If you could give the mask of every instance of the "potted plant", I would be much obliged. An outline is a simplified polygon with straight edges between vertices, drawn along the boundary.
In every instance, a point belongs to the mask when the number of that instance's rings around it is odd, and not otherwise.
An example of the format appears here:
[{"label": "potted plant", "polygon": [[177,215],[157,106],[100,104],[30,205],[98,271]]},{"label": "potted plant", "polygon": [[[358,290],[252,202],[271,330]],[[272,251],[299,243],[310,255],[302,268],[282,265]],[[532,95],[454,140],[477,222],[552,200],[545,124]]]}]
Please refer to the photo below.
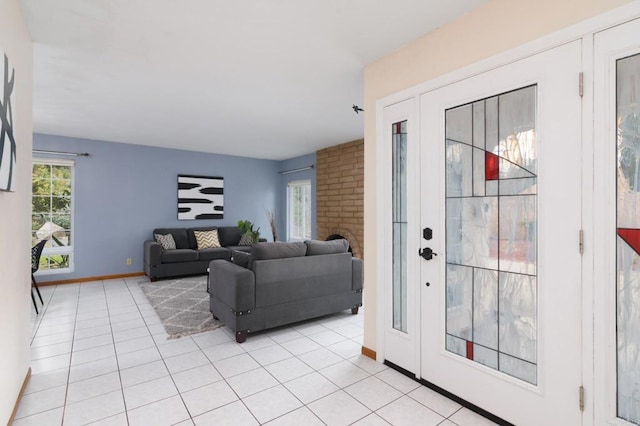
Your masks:
[{"label": "potted plant", "polygon": [[242,236],[239,245],[247,245],[258,242],[260,237],[260,227],[254,230],[254,226],[251,221],[247,220],[239,220],[237,225],[241,232]]}]

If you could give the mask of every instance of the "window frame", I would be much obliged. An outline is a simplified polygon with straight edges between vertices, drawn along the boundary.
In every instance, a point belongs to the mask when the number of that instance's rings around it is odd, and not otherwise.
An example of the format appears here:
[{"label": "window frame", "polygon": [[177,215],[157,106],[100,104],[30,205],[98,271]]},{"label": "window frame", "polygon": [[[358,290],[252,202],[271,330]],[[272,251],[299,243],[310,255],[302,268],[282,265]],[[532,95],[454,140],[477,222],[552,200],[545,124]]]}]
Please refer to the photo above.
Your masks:
[{"label": "window frame", "polygon": [[[286,204],[287,216],[286,220],[287,238],[288,241],[303,241],[311,238],[312,234],[312,198],[312,190],[311,179],[290,180],[287,184]],[[309,230],[308,235],[293,235],[295,226],[292,221],[293,216],[292,211],[293,207],[291,202],[292,190],[296,188],[302,188],[307,186],[308,190],[308,202],[304,203],[305,214],[303,216],[303,223],[304,231],[306,234],[307,226]],[[307,223],[307,212],[309,219]]]},{"label": "window frame", "polygon": [[[73,273],[75,269],[75,229],[74,225],[75,221],[75,161],[62,159],[40,158],[32,157],[32,184],[33,182],[33,166],[37,164],[52,166],[61,166],[70,168],[70,182],[71,186],[70,203],[70,234],[69,245],[64,247],[44,247],[41,256],[62,255],[69,255],[69,266],[65,268],[53,269],[40,269],[34,274],[35,276],[46,275],[51,275]],[[33,192],[31,195],[31,216],[33,216]],[[30,236],[33,235],[34,230],[30,228]]]}]

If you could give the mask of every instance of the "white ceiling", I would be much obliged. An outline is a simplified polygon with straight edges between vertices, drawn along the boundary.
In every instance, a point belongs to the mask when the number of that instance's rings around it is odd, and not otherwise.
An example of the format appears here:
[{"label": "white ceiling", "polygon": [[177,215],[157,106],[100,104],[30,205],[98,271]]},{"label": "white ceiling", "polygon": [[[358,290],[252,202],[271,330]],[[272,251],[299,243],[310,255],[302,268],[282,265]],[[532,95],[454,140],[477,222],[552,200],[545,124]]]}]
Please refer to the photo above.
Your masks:
[{"label": "white ceiling", "polygon": [[279,160],[313,152],[318,149],[363,137],[363,114],[356,115],[351,108],[353,103],[362,106],[364,66],[477,7],[488,0],[62,0],[21,0],[34,43],[34,131],[41,133]]}]

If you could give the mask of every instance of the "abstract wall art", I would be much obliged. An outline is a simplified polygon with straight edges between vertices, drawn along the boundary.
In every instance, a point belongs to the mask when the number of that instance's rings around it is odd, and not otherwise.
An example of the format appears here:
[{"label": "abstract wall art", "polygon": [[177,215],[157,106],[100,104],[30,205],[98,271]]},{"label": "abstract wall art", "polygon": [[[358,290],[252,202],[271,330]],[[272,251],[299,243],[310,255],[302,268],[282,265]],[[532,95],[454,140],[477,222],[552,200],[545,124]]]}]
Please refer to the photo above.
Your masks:
[{"label": "abstract wall art", "polygon": [[224,212],[224,179],[221,177],[212,177],[189,175],[178,175],[178,219],[183,220],[206,219],[222,219]]},{"label": "abstract wall art", "polygon": [[16,144],[13,131],[14,127],[13,107],[14,99],[15,70],[9,66],[7,55],[3,55],[3,65],[0,71],[0,191],[13,191],[15,185],[14,176],[16,165]]}]

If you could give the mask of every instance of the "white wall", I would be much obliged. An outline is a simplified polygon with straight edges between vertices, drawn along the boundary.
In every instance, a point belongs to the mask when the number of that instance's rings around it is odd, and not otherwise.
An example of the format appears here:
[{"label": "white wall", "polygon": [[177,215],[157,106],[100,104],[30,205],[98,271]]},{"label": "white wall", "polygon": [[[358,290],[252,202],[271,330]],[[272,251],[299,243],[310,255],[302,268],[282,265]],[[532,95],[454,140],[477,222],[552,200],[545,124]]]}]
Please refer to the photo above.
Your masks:
[{"label": "white wall", "polygon": [[600,14],[629,2],[629,0],[493,0],[475,11],[418,39],[399,50],[365,67],[364,87],[365,131],[365,233],[367,237],[365,247],[365,323],[364,346],[376,351],[377,286],[382,284],[378,282],[376,262],[379,248],[391,242],[380,240],[377,234],[377,196],[375,183],[376,159],[376,100],[459,69]]},{"label": "white wall", "polygon": [[4,52],[8,57],[10,65],[14,67],[16,79],[14,111],[14,132],[17,148],[17,160],[15,193],[0,192],[0,408],[0,424],[7,424],[29,366],[30,314],[32,308],[29,294],[30,288],[30,219],[32,124],[33,51],[31,39],[18,0],[0,0],[0,52]]}]

